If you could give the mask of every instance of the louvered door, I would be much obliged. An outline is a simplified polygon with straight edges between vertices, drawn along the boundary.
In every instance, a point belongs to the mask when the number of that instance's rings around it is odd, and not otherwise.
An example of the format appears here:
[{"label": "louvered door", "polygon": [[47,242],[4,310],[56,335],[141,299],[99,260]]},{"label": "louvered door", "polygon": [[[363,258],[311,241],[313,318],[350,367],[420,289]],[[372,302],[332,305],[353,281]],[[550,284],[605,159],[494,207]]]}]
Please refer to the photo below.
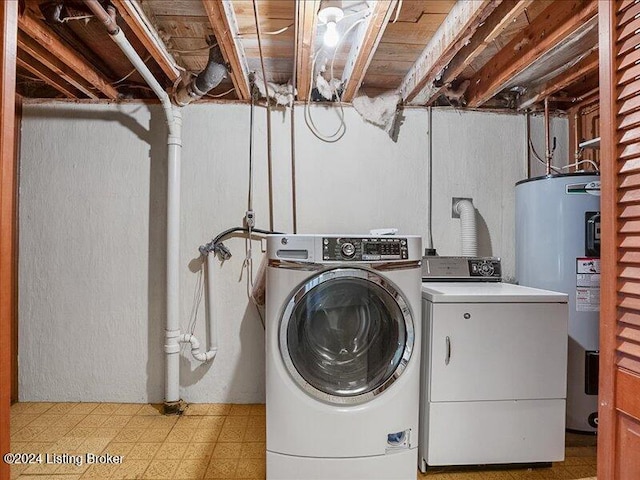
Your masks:
[{"label": "louvered door", "polygon": [[602,253],[600,383],[598,462],[598,480],[640,480],[640,0],[600,1],[600,60],[602,204]]}]

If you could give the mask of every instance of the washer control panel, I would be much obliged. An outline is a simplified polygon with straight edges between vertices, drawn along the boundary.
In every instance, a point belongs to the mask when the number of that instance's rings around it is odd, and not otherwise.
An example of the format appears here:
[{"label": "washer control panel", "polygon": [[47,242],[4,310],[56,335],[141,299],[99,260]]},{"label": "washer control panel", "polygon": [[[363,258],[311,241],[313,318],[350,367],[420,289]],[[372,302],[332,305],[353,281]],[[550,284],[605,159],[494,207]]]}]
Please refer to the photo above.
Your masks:
[{"label": "washer control panel", "polygon": [[328,261],[371,261],[404,260],[408,259],[408,253],[407,238],[391,236],[389,237],[375,237],[371,238],[363,237],[323,237],[322,242],[323,260]]},{"label": "washer control panel", "polygon": [[501,281],[501,263],[499,258],[495,257],[448,257],[431,256],[427,257],[423,257],[422,268],[422,273],[423,281]]}]

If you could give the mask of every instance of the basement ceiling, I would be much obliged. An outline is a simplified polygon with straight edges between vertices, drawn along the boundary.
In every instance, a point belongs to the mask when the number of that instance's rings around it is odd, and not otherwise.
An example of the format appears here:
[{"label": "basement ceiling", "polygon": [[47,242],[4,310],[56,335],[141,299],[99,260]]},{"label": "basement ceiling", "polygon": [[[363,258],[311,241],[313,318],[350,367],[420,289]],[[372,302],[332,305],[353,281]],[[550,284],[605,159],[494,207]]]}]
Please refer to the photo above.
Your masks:
[{"label": "basement ceiling", "polygon": [[[388,0],[372,1],[216,0],[100,0],[104,7],[111,4],[117,9],[117,23],[162,85],[170,91],[205,67],[211,47],[220,49],[231,75],[202,100],[249,101],[252,73],[262,76],[262,62],[268,82],[296,85],[298,100],[306,100],[319,72],[328,80],[333,76],[342,82],[342,100],[347,103],[360,95],[374,96],[391,91],[400,93],[406,105],[445,105],[518,109],[536,108],[549,96],[562,108],[597,95],[597,0]],[[101,23],[92,16],[82,0],[20,0],[17,92],[28,98],[57,98],[97,100],[154,99],[154,95],[110,38]],[[337,48],[325,47],[322,38],[327,27],[319,22],[317,12],[325,6],[341,6],[345,17],[336,24],[341,36]],[[632,0],[633,7],[640,15],[640,4]]]}]

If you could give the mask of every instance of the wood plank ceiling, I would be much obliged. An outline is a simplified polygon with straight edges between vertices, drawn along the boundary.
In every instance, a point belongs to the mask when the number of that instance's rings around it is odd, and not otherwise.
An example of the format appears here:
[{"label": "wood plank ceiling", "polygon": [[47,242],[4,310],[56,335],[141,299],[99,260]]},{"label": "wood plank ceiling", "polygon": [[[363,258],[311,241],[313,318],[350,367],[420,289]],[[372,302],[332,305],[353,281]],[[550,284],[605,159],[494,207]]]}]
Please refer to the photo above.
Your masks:
[{"label": "wood plank ceiling", "polygon": [[[105,7],[110,3],[118,10],[117,22],[160,82],[169,90],[205,67],[210,48],[219,48],[230,70],[230,76],[207,96],[224,100],[249,101],[252,72],[261,77],[260,45],[262,49],[267,80],[279,84],[290,82],[298,88],[297,100],[305,100],[319,72],[329,81],[332,63],[334,77],[342,82],[342,101],[349,102],[357,95],[375,96],[390,91],[400,93],[405,104],[534,109],[550,95],[560,108],[568,108],[597,89],[597,0],[382,0],[378,1],[216,0],[100,0]],[[106,100],[154,98],[152,93],[105,32],[103,26],[91,16],[81,0],[20,0],[17,85],[18,92],[25,97]],[[341,6],[345,16],[337,25],[342,38],[335,50],[322,44],[326,26],[319,22],[317,12],[325,6]]]}]

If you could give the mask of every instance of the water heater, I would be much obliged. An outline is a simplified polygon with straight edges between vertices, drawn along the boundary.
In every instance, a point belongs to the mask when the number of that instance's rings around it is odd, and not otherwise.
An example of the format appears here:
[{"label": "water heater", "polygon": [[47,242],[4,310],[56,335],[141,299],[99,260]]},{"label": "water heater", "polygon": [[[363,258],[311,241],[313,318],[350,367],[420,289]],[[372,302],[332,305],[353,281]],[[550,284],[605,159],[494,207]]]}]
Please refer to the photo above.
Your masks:
[{"label": "water heater", "polygon": [[[516,276],[518,284],[562,292],[569,295],[569,331],[567,388],[567,429],[576,431],[593,433],[597,432],[599,335],[600,229],[600,177],[591,173],[577,173],[562,175],[551,175],[524,180],[516,183]],[[540,345],[540,354],[544,356],[544,346]]]}]

